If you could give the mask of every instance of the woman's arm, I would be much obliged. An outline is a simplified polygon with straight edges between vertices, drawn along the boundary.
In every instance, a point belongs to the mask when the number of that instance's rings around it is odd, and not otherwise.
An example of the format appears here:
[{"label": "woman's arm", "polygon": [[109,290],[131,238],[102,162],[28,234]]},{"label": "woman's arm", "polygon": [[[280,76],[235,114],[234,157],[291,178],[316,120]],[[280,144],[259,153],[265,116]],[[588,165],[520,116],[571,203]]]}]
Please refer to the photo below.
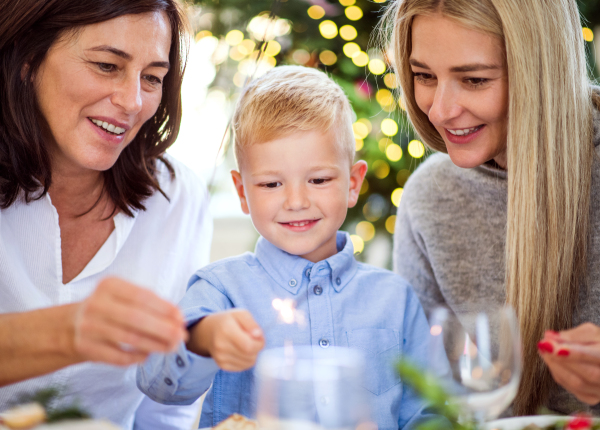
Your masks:
[{"label": "woman's arm", "polygon": [[182,316],[176,306],[160,298],[152,292],[117,278],[107,278],[99,283],[92,295],[82,302],[26,312],[0,315],[0,386],[6,385],[51,372],[69,365],[85,361],[93,361],[119,365],[127,365],[143,362],[151,352],[164,352],[174,350],[180,342],[187,339]]}]

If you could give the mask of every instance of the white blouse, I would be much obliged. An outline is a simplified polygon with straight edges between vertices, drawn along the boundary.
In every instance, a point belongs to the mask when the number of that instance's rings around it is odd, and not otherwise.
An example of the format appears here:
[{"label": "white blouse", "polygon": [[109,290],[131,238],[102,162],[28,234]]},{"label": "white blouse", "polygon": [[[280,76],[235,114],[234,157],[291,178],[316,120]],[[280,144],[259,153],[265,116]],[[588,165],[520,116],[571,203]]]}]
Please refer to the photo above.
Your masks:
[{"label": "white blouse", "polygon": [[[146,210],[137,212],[133,218],[120,213],[114,217],[115,229],[101,248],[80,274],[68,284],[62,284],[61,241],[58,214],[48,195],[30,203],[18,202],[5,210],[0,210],[0,313],[21,312],[81,301],[91,294],[100,280],[109,275],[117,276],[148,288],[164,298],[176,303],[183,297],[189,277],[198,269],[208,263],[212,231],[212,224],[208,211],[208,194],[204,183],[191,171],[169,156],[177,177],[172,181],[164,164],[158,160],[159,182],[170,201],[157,191],[145,201]],[[63,390],[62,402],[67,405],[75,401],[97,418],[106,418],[126,429],[135,429],[189,429],[197,415],[198,406],[166,406],[155,403],[143,395],[136,387],[136,366],[122,367],[93,363],[83,363],[65,368],[50,374],[0,388],[0,411],[6,409],[19,393],[30,393],[53,385]]]}]

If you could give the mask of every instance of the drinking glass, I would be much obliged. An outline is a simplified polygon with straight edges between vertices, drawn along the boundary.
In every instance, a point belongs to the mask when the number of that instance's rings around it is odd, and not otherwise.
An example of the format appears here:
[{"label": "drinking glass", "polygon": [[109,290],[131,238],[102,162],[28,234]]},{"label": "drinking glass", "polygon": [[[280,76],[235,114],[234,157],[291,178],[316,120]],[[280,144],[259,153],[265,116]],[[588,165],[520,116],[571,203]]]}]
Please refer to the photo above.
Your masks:
[{"label": "drinking glass", "polygon": [[451,401],[457,403],[462,409],[461,421],[471,420],[480,423],[497,418],[511,403],[517,393],[521,372],[521,346],[517,320],[513,309],[508,305],[486,313],[462,313],[458,316],[446,308],[438,308],[433,311],[430,318],[431,330],[431,342],[430,363],[433,370],[441,377],[442,384],[451,397]]},{"label": "drinking glass", "polygon": [[362,423],[368,422],[369,414],[365,390],[361,387],[364,375],[364,358],[359,351],[342,347],[316,348],[309,346],[294,347],[290,346],[264,351],[259,357],[256,368],[257,394],[257,419],[261,429],[267,430],[342,429],[355,429]]}]

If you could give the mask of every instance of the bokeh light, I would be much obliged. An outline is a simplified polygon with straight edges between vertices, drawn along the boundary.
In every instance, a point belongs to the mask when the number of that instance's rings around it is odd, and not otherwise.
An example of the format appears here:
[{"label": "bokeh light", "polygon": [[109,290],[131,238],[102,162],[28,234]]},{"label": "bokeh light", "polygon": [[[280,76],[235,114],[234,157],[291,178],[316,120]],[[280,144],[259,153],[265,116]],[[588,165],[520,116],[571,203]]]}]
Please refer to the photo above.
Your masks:
[{"label": "bokeh light", "polygon": [[397,75],[392,72],[387,74],[384,77],[384,81],[385,85],[389,88],[394,89],[398,87],[398,82]]},{"label": "bokeh light", "polygon": [[361,51],[353,57],[352,58],[353,63],[358,67],[362,67],[366,66],[369,62],[369,57],[367,53]]},{"label": "bokeh light", "polygon": [[237,47],[238,51],[241,53],[245,55],[251,55],[254,50],[256,46],[255,42],[249,39],[244,39]]},{"label": "bokeh light", "polygon": [[362,18],[363,14],[363,11],[357,6],[350,6],[345,9],[345,14],[347,18],[353,21],[356,21]]},{"label": "bokeh light", "polygon": [[361,253],[364,249],[364,242],[362,238],[360,236],[356,235],[351,235],[350,238],[353,245],[355,255],[357,253]]},{"label": "bokeh light", "polygon": [[376,99],[377,101],[383,108],[394,107],[396,103],[392,93],[388,90],[384,88],[383,89],[379,89],[376,94]]},{"label": "bokeh light", "polygon": [[355,137],[355,149],[356,151],[360,151],[364,146],[364,142],[363,139],[356,139]]},{"label": "bokeh light", "polygon": [[354,40],[357,36],[357,32],[356,28],[351,25],[345,25],[340,28],[339,32],[342,39],[349,41]]},{"label": "bokeh light", "polygon": [[383,179],[388,176],[390,171],[390,167],[388,163],[386,161],[382,160],[375,160],[372,165],[372,169],[376,177],[380,179]]},{"label": "bokeh light", "polygon": [[319,29],[322,36],[326,39],[332,39],[336,37],[338,33],[338,29],[336,24],[333,21],[329,20],[324,20],[326,21],[322,21],[319,25]]},{"label": "bokeh light", "polygon": [[350,58],[352,58],[357,55],[361,52],[361,49],[359,45],[353,42],[347,42],[343,47],[343,51],[346,56]]},{"label": "bokeh light", "polygon": [[346,6],[345,7],[354,5],[356,2],[356,0],[339,0],[339,2],[342,6]]},{"label": "bokeh light", "polygon": [[281,37],[291,32],[291,25],[289,21],[284,19],[272,18],[269,16],[269,12],[263,12],[249,21],[247,29],[255,40],[271,40],[277,37]]},{"label": "bokeh light", "polygon": [[381,126],[381,130],[384,135],[389,136],[393,136],[397,134],[398,130],[398,125],[394,120],[390,118],[387,118],[382,121]]},{"label": "bokeh light", "polygon": [[356,122],[364,124],[367,127],[368,133],[371,133],[372,129],[372,123],[366,118],[361,118]]},{"label": "bokeh light", "polygon": [[356,229],[356,234],[359,236],[366,242],[370,241],[374,237],[375,233],[375,228],[372,223],[371,223],[367,221],[362,221],[357,224],[355,231]]},{"label": "bokeh light", "polygon": [[292,58],[294,62],[300,65],[303,65],[307,63],[310,59],[310,53],[303,49],[297,49],[299,50],[295,50],[292,54]]},{"label": "bokeh light", "polygon": [[385,64],[382,60],[378,59],[371,59],[369,63],[368,67],[371,73],[375,75],[380,75],[384,73],[386,69],[386,65]]},{"label": "bokeh light", "polygon": [[413,140],[409,142],[408,147],[408,151],[411,156],[412,157],[416,159],[423,157],[425,153],[425,149],[423,144],[418,140]]},{"label": "bokeh light", "polygon": [[320,53],[319,56],[320,61],[325,65],[330,66],[336,63],[337,61],[337,55],[333,52],[329,50],[325,50]]},{"label": "bokeh light", "polygon": [[314,6],[309,7],[307,11],[308,14],[310,18],[317,20],[323,18],[325,15],[325,11],[322,6],[316,5],[312,5]]},{"label": "bokeh light", "polygon": [[403,153],[401,147],[395,143],[390,143],[387,147],[385,151],[386,156],[390,161],[395,162],[399,161],[402,157]]},{"label": "bokeh light", "polygon": [[265,55],[274,57],[275,56],[279,54],[281,50],[281,46],[280,43],[274,40],[272,40],[267,43],[265,49],[264,47],[264,51]]},{"label": "bokeh light", "polygon": [[592,30],[590,28],[584,27],[582,28],[583,36],[584,40],[588,42],[592,42],[594,38],[594,34]]},{"label": "bokeh light", "polygon": [[385,222],[385,227],[389,234],[394,234],[395,231],[396,215],[392,215],[388,217]]},{"label": "bokeh light", "polygon": [[392,192],[391,196],[391,200],[394,205],[394,206],[398,207],[403,193],[403,188],[397,188]]},{"label": "bokeh light", "polygon": [[225,40],[230,46],[234,46],[237,45],[242,42],[244,38],[244,34],[240,30],[234,29],[227,33]]},{"label": "bokeh light", "polygon": [[356,121],[353,125],[353,129],[355,138],[363,140],[362,139],[366,138],[369,133],[369,129],[367,125],[362,122]]}]

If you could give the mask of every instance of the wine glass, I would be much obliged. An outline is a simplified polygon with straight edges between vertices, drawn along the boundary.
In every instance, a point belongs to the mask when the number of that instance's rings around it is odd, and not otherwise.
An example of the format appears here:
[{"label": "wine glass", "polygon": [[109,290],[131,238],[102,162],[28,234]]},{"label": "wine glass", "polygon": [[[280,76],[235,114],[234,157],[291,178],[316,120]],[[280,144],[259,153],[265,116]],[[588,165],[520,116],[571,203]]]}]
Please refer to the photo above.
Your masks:
[{"label": "wine glass", "polygon": [[368,422],[369,414],[365,392],[361,387],[364,375],[364,358],[359,351],[342,347],[316,348],[309,346],[293,347],[289,345],[283,348],[278,348],[265,351],[259,356],[255,372],[257,384],[257,419],[261,429],[269,430],[290,429],[294,430],[317,429],[355,429],[362,423]]},{"label": "wine glass", "polygon": [[434,372],[439,375],[443,386],[451,397],[450,401],[458,404],[462,410],[460,421],[474,421],[479,424],[496,418],[511,404],[518,390],[521,372],[521,346],[517,320],[513,309],[508,305],[486,313],[462,313],[457,315],[448,308],[435,308],[431,315],[431,341],[430,364]]}]

